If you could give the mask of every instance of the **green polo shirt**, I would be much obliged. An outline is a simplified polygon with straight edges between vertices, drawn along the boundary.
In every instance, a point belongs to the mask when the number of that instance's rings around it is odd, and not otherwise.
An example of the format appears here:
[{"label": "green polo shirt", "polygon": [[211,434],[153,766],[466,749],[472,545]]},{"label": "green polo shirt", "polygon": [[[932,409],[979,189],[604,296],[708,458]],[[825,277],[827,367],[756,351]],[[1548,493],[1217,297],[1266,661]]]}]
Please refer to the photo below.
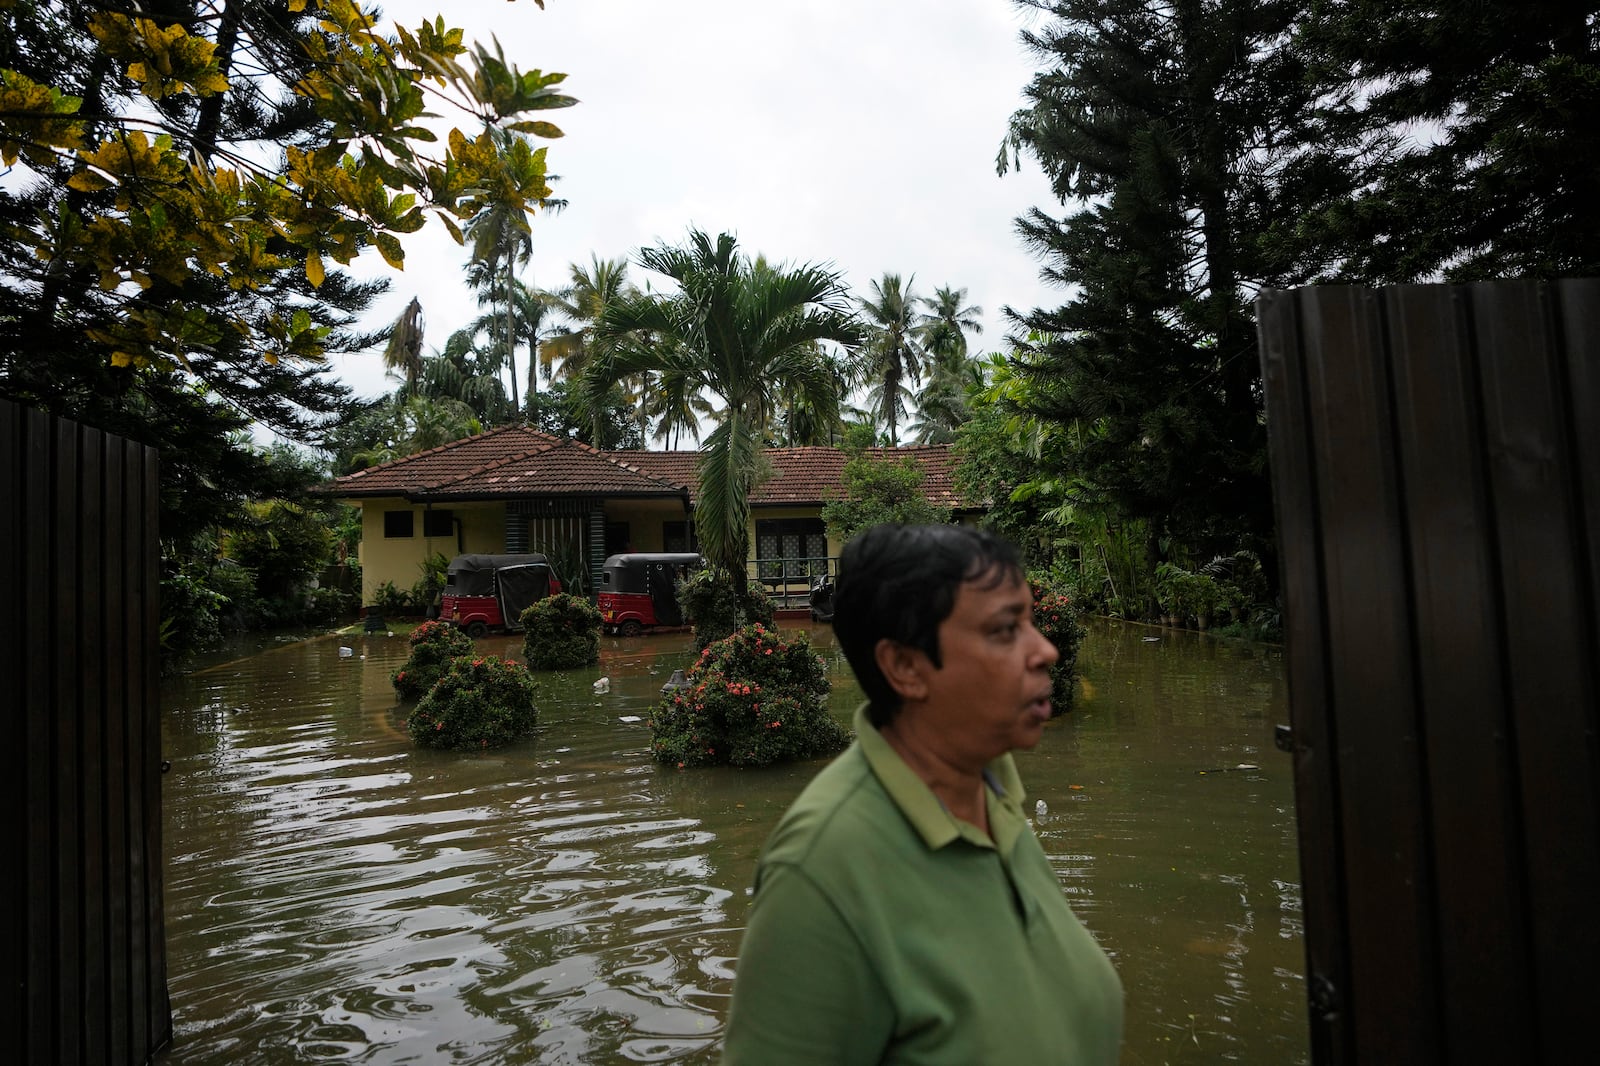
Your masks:
[{"label": "green polo shirt", "polygon": [[740,954],[726,1037],[723,1066],[781,1066],[785,1064],[1064,1064],[1099,1066],[1118,1062],[1123,1014],[1121,985],[1108,959],[1073,913],[1022,810],[1023,790],[1009,753],[987,767],[989,835],[954,817],[868,722],[863,709],[856,714],[857,741],[809,784],[770,836],[758,865],[755,897]]}]

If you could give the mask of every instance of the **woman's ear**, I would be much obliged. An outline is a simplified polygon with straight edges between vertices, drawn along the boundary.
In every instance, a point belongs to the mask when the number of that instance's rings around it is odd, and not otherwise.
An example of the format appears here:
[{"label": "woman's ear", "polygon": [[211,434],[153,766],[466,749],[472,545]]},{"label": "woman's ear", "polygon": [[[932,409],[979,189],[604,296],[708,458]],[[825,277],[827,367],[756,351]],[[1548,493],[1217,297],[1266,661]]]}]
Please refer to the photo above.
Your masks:
[{"label": "woman's ear", "polygon": [[932,665],[924,651],[883,637],[874,648],[875,660],[881,673],[903,701],[920,701],[927,697],[929,686],[927,674]]}]

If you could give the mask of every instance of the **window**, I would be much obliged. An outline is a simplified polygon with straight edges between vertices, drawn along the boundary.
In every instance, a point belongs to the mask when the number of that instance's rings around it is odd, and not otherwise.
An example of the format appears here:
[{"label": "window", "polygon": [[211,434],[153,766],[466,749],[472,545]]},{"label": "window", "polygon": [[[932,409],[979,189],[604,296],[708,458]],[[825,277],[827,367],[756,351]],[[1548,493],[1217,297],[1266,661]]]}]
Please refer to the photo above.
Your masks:
[{"label": "window", "polygon": [[630,523],[607,521],[604,527],[605,546],[604,551],[606,556],[631,552]]},{"label": "window", "polygon": [[672,553],[692,552],[697,550],[690,523],[686,521],[665,521],[662,527],[663,552]]},{"label": "window", "polygon": [[423,512],[423,537],[449,537],[454,535],[454,518],[453,511],[449,509],[429,510]]},{"label": "window", "polygon": [[819,575],[827,573],[827,542],[824,523],[821,518],[795,518],[788,519],[758,520],[756,524],[756,550],[759,579],[772,583],[804,580],[809,575]]},{"label": "window", "polygon": [[390,510],[384,512],[384,535],[385,539],[396,538],[411,538],[414,534],[414,512],[410,510]]}]

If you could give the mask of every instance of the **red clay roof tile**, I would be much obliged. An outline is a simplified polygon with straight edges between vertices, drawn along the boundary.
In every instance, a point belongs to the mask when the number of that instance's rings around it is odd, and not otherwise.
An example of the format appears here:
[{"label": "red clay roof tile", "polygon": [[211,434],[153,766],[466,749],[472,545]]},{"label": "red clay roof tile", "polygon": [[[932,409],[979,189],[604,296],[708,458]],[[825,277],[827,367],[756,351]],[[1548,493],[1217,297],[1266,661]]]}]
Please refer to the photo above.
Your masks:
[{"label": "red clay roof tile", "polygon": [[[520,427],[505,427],[337,479],[322,488],[328,495],[352,497],[402,495],[412,499],[464,499],[552,495],[679,496],[686,492],[697,503],[698,487],[695,473],[699,452],[599,451],[579,442]],[[841,496],[845,454],[838,449],[822,446],[767,449],[775,474],[753,492],[752,506],[816,506]],[[968,505],[958,495],[952,476],[959,460],[946,445],[870,449],[877,459],[910,458],[924,473],[924,493],[937,506],[957,508]]]}]

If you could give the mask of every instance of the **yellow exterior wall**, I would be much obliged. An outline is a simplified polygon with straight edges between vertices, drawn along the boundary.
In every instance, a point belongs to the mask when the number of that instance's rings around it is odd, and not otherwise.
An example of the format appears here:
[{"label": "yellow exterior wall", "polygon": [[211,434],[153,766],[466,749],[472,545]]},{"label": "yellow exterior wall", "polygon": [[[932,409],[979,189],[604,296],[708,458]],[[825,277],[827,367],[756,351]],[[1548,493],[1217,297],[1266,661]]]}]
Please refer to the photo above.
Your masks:
[{"label": "yellow exterior wall", "polygon": [[[384,582],[392,582],[399,590],[409,590],[422,576],[420,565],[430,553],[437,552],[449,558],[461,553],[502,553],[505,545],[505,505],[501,503],[456,503],[438,506],[437,510],[450,510],[461,523],[461,540],[459,548],[456,536],[426,538],[422,536],[424,506],[409,503],[401,498],[374,498],[345,501],[362,508],[362,539],[359,556],[363,570],[362,593],[364,606],[373,603],[378,589]],[[407,538],[386,538],[384,513],[392,510],[409,510],[414,512],[413,524],[414,536]]]},{"label": "yellow exterior wall", "polygon": [[628,522],[631,551],[637,552],[664,552],[663,523],[673,521],[685,521],[689,518],[680,499],[645,500],[610,500],[603,506],[607,522]]}]

